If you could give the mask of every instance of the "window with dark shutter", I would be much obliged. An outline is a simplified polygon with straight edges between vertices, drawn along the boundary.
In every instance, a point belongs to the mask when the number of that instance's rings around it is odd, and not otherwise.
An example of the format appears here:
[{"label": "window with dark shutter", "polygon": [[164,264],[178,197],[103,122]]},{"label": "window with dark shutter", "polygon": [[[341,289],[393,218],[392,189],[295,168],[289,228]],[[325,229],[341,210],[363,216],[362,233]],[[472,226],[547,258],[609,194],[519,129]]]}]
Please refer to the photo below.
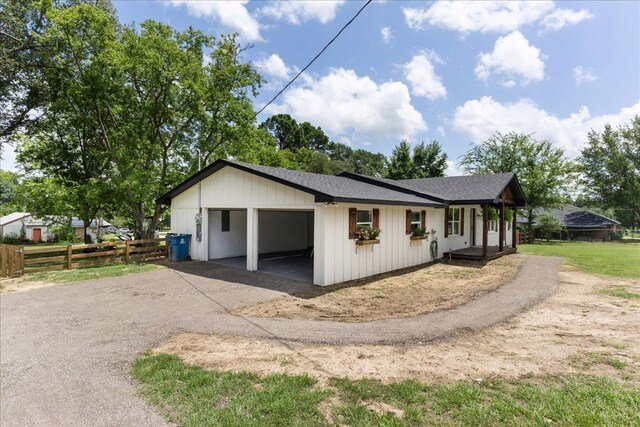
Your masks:
[{"label": "window with dark shutter", "polygon": [[426,229],[426,212],[427,211],[423,210],[421,212],[421,223],[420,227],[423,229]]},{"label": "window with dark shutter", "polygon": [[379,228],[379,209],[373,209],[373,224],[372,222],[373,228]]},{"label": "window with dark shutter", "polygon": [[411,234],[412,232],[412,211],[410,210],[406,210],[406,229],[405,231],[407,235]]},{"label": "window with dark shutter", "polygon": [[348,238],[350,239],[354,239],[356,238],[357,218],[357,209],[355,208],[349,208],[349,231]]}]

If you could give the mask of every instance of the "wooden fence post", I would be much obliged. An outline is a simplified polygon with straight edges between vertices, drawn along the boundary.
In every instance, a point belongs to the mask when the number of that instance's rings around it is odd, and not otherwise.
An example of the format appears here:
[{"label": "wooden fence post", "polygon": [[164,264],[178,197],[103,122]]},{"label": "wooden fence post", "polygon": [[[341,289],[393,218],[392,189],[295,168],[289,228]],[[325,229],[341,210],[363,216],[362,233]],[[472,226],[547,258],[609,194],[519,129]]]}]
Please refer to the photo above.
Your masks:
[{"label": "wooden fence post", "polygon": [[72,261],[73,249],[72,245],[67,245],[67,270],[71,270],[72,268]]},{"label": "wooden fence post", "polygon": [[130,252],[129,254],[130,246],[130,242],[131,241],[127,240],[125,242],[125,250],[124,255],[125,263],[128,264],[129,264],[130,260]]}]

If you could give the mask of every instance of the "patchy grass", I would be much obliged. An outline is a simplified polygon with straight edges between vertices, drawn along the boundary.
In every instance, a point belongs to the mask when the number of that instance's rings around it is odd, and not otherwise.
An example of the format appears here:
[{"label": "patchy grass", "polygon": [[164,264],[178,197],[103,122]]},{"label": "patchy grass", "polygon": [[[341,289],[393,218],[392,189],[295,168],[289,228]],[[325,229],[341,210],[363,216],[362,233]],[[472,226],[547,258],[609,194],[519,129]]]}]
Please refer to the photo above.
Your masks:
[{"label": "patchy grass", "polygon": [[379,425],[392,426],[436,425],[443,426],[466,426],[555,425],[560,426],[589,425],[638,425],[640,421],[640,390],[630,383],[603,378],[577,375],[568,377],[550,376],[507,381],[498,379],[430,385],[408,380],[386,384],[376,380],[353,380],[333,378],[326,384],[320,384],[307,375],[272,374],[264,377],[254,373],[211,371],[185,364],[176,356],[147,353],[134,362],[132,374],[141,383],[140,392],[171,421],[179,425],[264,426],[289,425],[319,426],[336,425],[363,426]]},{"label": "patchy grass", "polygon": [[29,273],[21,277],[4,281],[0,288],[0,292],[8,292],[28,290],[55,284],[75,282],[120,276],[151,271],[165,267],[155,264],[133,264],[116,263],[102,266],[96,266],[77,269]]},{"label": "patchy grass", "polygon": [[272,300],[237,308],[234,313],[247,316],[297,318],[323,320],[336,320],[344,322],[358,322],[412,316],[447,309],[467,302],[480,293],[491,291],[507,283],[517,275],[521,260],[514,257],[503,257],[489,262],[469,261],[455,261],[448,263],[436,263],[384,274],[361,280],[325,287],[305,288],[301,291]]},{"label": "patchy grass", "polygon": [[566,257],[568,263],[585,272],[610,276],[636,278],[640,277],[640,243],[602,243],[580,242],[551,241],[531,244],[518,245],[518,251],[539,255],[558,256]]},{"label": "patchy grass", "polygon": [[599,290],[598,293],[615,297],[623,298],[628,299],[640,299],[640,293],[630,291],[630,287],[626,286],[615,286],[613,287]]}]

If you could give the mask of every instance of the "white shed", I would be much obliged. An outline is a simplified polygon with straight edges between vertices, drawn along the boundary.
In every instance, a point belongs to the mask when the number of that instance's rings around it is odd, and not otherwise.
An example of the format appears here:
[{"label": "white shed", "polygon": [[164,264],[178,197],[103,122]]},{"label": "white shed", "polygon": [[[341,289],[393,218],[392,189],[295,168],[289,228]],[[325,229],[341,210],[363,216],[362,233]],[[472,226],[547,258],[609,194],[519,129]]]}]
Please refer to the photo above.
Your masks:
[{"label": "white shed", "polygon": [[[489,175],[477,177],[434,178],[425,180],[394,181],[351,174],[330,176],[219,159],[162,196],[159,201],[171,205],[171,232],[192,234],[190,254],[194,260],[214,262],[288,277],[324,286],[430,262],[447,255],[477,258],[488,258],[516,250],[510,228],[502,221],[503,230],[482,220],[484,214],[487,218],[490,205],[497,205],[505,213],[504,204],[524,205],[524,197],[514,174]],[[477,192],[467,187],[472,180],[477,185],[489,185],[494,188]],[[439,185],[444,185],[440,192],[433,191],[428,180],[444,180]],[[453,199],[445,190],[460,187],[459,197]],[[412,236],[422,230],[433,232],[428,238]],[[372,238],[370,230],[381,229],[379,237]]]},{"label": "white shed", "polygon": [[36,242],[45,242],[52,236],[49,232],[47,222],[41,219],[35,218],[29,213],[23,212],[15,212],[0,218],[0,237],[5,238],[19,238],[25,240]]}]

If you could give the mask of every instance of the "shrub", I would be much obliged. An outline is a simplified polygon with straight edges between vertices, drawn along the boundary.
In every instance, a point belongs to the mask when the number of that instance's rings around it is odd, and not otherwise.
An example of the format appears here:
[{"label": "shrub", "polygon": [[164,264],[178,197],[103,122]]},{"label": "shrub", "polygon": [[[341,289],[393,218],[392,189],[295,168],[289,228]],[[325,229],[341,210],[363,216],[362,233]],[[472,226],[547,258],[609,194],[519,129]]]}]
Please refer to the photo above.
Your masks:
[{"label": "shrub", "polygon": [[14,233],[10,233],[3,237],[0,236],[0,243],[12,245],[18,245],[22,243],[22,239],[21,238],[18,234]]},{"label": "shrub", "polygon": [[548,214],[542,214],[536,219],[535,228],[541,235],[545,237],[546,241],[549,241],[552,235],[556,233],[560,233],[563,229],[562,222],[552,215]]},{"label": "shrub", "polygon": [[50,227],[51,232],[55,237],[55,242],[65,242],[74,243],[79,241],[79,238],[76,236],[74,228],[69,225],[71,224],[58,224]]}]

